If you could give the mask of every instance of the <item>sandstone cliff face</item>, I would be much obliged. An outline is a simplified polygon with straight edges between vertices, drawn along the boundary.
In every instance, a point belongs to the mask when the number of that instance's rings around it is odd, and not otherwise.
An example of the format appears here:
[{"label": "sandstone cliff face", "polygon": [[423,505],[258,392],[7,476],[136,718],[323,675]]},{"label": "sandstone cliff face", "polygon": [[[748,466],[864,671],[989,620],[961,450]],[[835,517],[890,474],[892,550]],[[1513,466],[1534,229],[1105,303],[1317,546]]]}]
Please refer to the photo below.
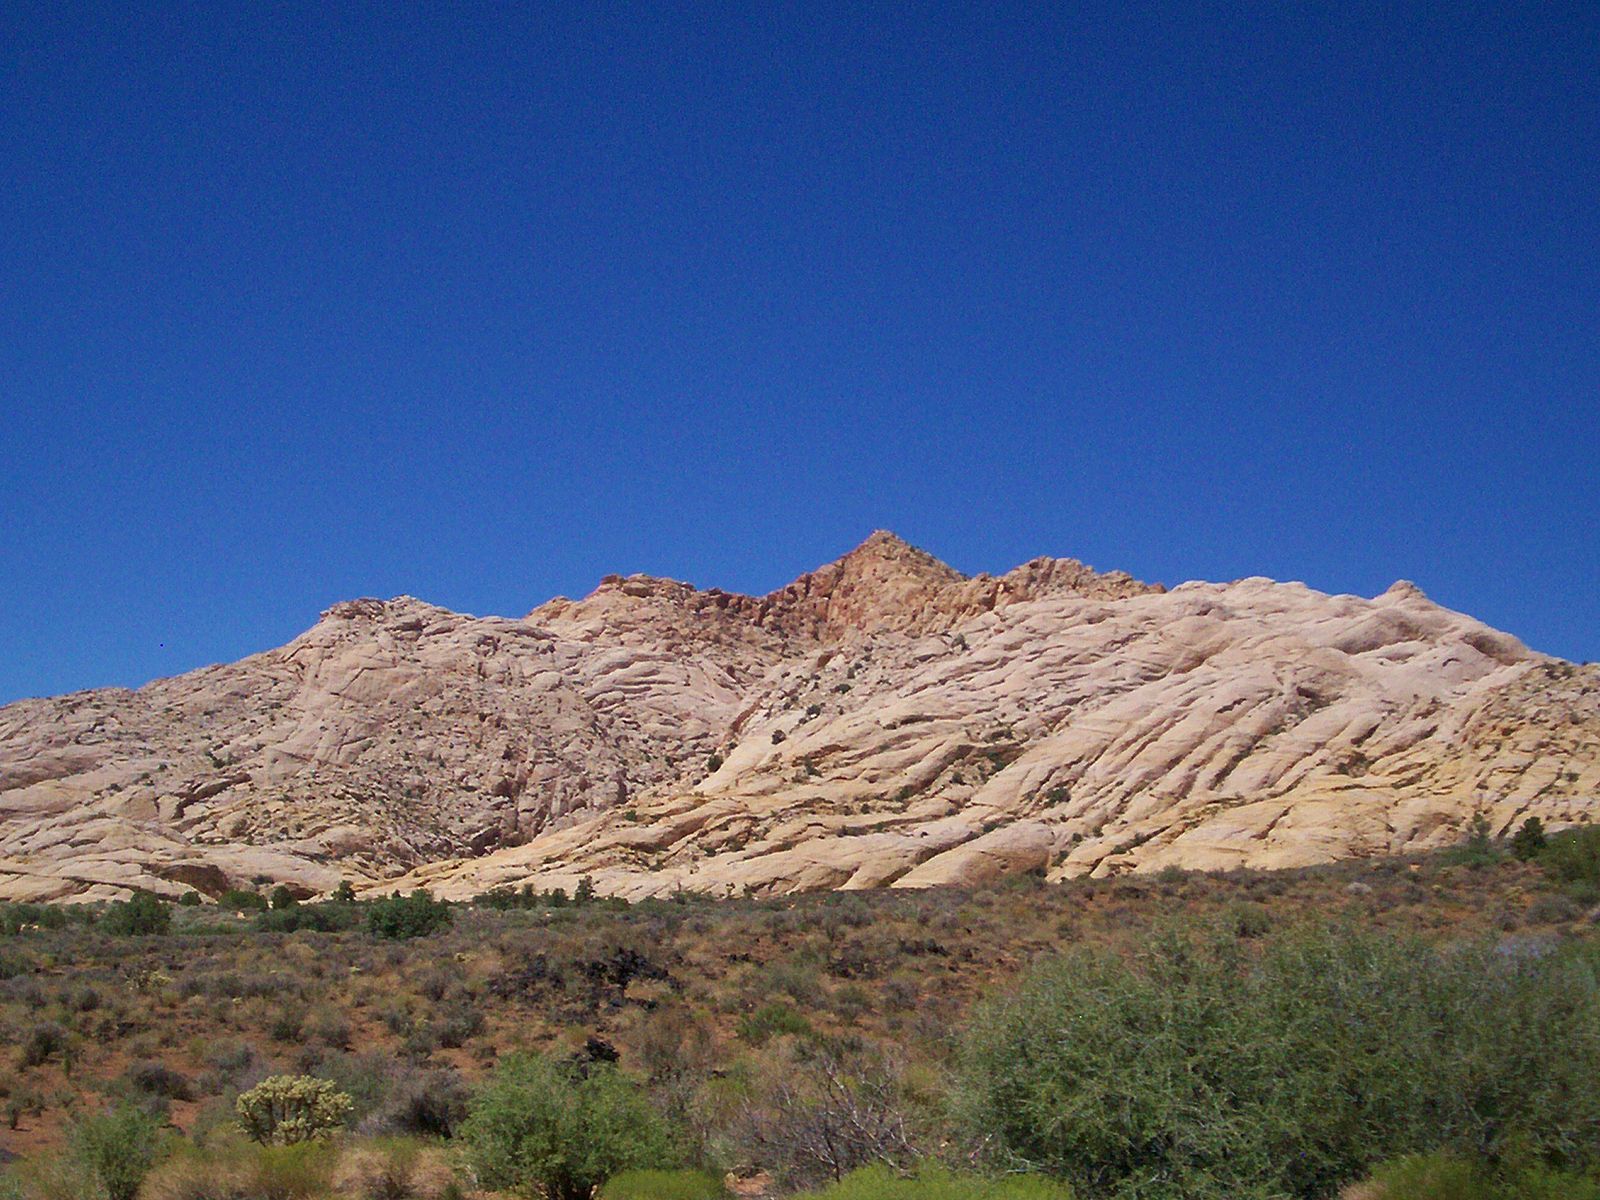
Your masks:
[{"label": "sandstone cliff face", "polygon": [[1589,818],[1600,795],[1600,670],[1551,660],[1401,584],[1370,601],[1261,579],[1163,589],[1067,560],[1038,559],[1000,577],[967,577],[882,532],[842,559],[761,598],[646,577],[609,578],[584,601],[552,600],[521,620],[464,617],[408,598],[341,603],[287,647],[132,690],[100,690],[0,707],[0,897],[56,898],[284,882],[308,895],[350,878],[365,887],[429,886],[457,898],[497,885],[571,886],[588,874],[600,890],[641,897],[686,888],[714,893],[970,883],[1037,868],[1058,876],[1181,867],[1280,866],[1434,846],[1453,839],[1477,810],[1503,828],[1533,812],[1556,824]]}]

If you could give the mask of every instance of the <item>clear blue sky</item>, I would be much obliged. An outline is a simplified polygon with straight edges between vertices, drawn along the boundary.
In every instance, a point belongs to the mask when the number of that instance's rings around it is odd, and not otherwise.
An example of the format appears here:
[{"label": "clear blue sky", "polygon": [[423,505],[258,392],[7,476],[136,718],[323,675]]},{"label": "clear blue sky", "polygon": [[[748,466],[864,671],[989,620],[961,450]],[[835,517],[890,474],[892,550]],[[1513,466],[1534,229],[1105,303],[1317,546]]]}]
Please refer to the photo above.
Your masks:
[{"label": "clear blue sky", "polygon": [[584,594],[603,573],[643,571],[763,592],[887,526],[969,572],[1054,553],[1168,582],[1262,574],[1370,596],[1400,576],[1548,652],[1600,657],[1600,8],[1591,2],[1512,5],[655,5],[47,4],[18,0],[0,13],[0,700],[147,679],[283,643],[341,597],[409,593],[462,611],[519,614],[555,593]]}]

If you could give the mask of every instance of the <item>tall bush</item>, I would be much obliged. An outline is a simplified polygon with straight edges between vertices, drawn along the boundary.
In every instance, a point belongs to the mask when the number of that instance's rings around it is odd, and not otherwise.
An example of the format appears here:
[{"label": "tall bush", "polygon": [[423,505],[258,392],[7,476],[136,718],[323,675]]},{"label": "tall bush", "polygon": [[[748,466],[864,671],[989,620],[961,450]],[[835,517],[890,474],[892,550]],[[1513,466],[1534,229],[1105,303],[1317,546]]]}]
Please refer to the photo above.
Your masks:
[{"label": "tall bush", "polygon": [[1190,1200],[1328,1196],[1385,1158],[1444,1148],[1487,1162],[1515,1154],[1561,1166],[1600,1162],[1600,1092],[1591,1085],[1600,1069],[1600,990],[1590,955],[1481,945],[1443,949],[1375,933],[1305,928],[1258,944],[1219,934],[1168,932],[1131,962],[1100,951],[1078,950],[1038,967],[1016,993],[977,1012],[964,1048],[958,1106],[966,1128],[1006,1165],[1047,1170],[1070,1180],[1088,1197]]},{"label": "tall bush", "polygon": [[672,1167],[679,1155],[665,1122],[633,1082],[609,1063],[583,1065],[536,1054],[521,1054],[502,1059],[489,1081],[479,1090],[459,1131],[466,1158],[483,1188],[554,1200],[588,1200],[596,1187],[621,1170]]},{"label": "tall bush", "polygon": [[138,892],[126,902],[115,902],[110,906],[102,920],[102,928],[111,933],[123,936],[167,933],[170,927],[171,917],[169,906],[159,898],[147,892]]},{"label": "tall bush", "polygon": [[427,935],[449,926],[453,919],[448,903],[436,900],[424,889],[418,889],[406,896],[397,895],[375,902],[368,907],[367,917],[369,930],[376,936],[392,939],[406,939]]},{"label": "tall bush", "polygon": [[157,1121],[135,1106],[125,1104],[100,1114],[83,1117],[70,1129],[69,1144],[72,1155],[108,1200],[134,1200],[144,1179],[155,1162],[160,1148],[160,1129]]}]

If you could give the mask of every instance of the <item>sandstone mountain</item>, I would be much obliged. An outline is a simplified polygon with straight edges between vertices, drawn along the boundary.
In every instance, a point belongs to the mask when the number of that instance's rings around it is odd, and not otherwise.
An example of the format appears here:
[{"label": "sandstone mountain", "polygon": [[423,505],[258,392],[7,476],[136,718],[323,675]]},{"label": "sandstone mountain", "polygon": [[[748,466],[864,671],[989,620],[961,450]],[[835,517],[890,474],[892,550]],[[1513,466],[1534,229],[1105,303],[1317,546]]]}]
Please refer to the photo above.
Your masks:
[{"label": "sandstone mountain", "polygon": [[454,898],[502,885],[571,886],[588,875],[600,891],[636,897],[685,889],[716,894],[978,882],[1033,869],[1058,877],[1178,867],[1286,866],[1426,848],[1452,841],[1478,811],[1503,830],[1531,813],[1554,825],[1591,818],[1600,792],[1600,668],[1552,660],[1400,583],[1372,600],[1257,579],[1163,588],[1066,560],[1036,559],[1004,575],[968,577],[881,531],[843,558],[762,598],[642,576],[607,578],[587,599],[549,601],[521,619],[465,617],[410,598],[342,602],[288,646],[138,688],[92,691],[0,707],[0,897],[54,899],[282,883],[308,896],[350,880],[367,889],[426,886]]}]

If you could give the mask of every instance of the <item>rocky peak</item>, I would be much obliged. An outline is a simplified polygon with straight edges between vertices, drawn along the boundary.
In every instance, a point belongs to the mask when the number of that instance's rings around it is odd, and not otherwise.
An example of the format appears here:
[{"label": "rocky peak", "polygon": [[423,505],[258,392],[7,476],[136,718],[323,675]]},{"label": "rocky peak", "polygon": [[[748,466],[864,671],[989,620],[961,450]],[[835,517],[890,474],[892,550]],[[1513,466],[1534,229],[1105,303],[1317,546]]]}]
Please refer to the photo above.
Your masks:
[{"label": "rocky peak", "polygon": [[960,572],[888,531],[878,530],[842,558],[808,573],[763,598],[762,623],[790,634],[828,642],[854,632],[882,629],[919,629],[942,607],[939,601],[967,579]]},{"label": "rocky peak", "polygon": [[1000,576],[967,576],[888,530],[876,530],[850,552],[764,596],[754,597],[647,575],[606,576],[591,594],[576,602],[559,597],[534,610],[528,619],[584,632],[585,641],[647,628],[711,640],[748,640],[752,629],[766,636],[826,643],[878,630],[918,634],[943,630],[968,617],[1015,603],[1053,595],[1073,595],[1105,600],[1163,591],[1162,586],[1143,583],[1122,572],[1099,573],[1075,559],[1036,558]]}]

